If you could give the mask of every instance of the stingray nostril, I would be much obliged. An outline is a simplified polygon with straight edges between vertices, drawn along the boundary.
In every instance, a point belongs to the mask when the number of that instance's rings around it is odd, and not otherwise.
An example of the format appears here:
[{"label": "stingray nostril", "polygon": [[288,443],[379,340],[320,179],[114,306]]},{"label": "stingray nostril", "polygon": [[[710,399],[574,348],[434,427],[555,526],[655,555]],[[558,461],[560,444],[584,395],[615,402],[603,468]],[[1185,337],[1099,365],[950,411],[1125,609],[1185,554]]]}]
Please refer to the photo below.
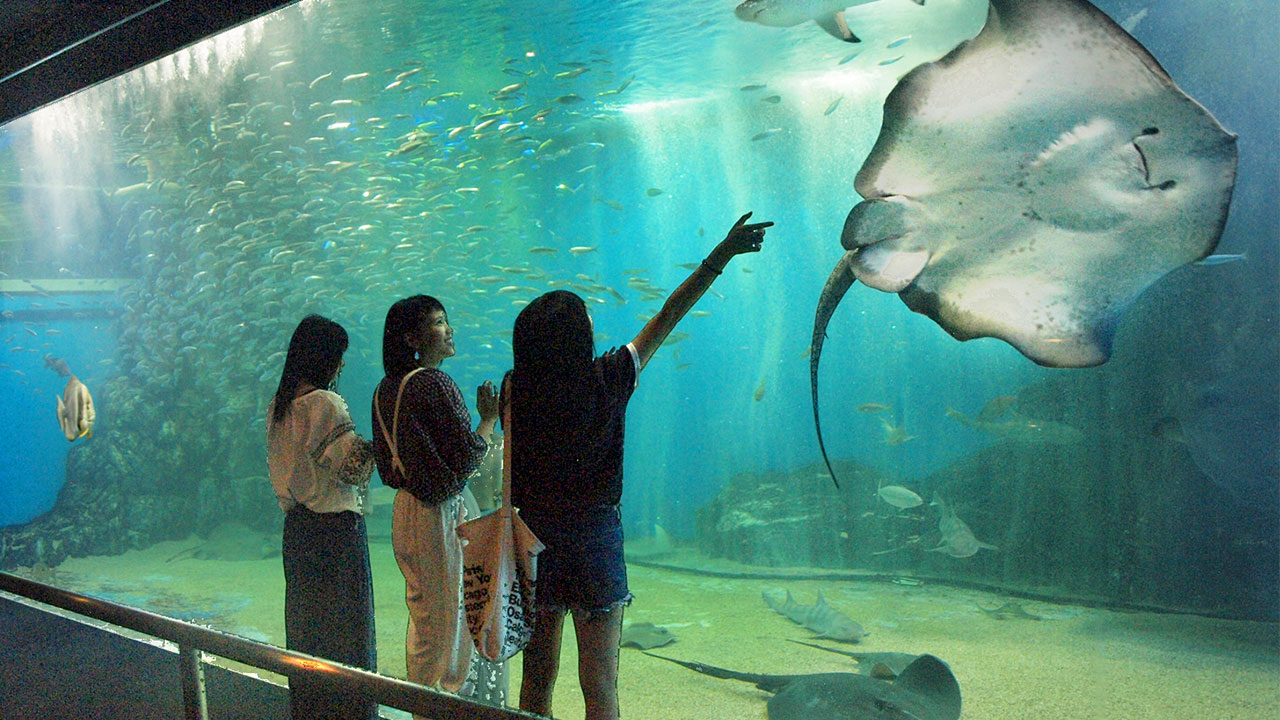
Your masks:
[{"label": "stingray nostril", "polygon": [[1155,135],[1159,134],[1159,129],[1155,127],[1147,127],[1142,130],[1140,134],[1142,136]]}]

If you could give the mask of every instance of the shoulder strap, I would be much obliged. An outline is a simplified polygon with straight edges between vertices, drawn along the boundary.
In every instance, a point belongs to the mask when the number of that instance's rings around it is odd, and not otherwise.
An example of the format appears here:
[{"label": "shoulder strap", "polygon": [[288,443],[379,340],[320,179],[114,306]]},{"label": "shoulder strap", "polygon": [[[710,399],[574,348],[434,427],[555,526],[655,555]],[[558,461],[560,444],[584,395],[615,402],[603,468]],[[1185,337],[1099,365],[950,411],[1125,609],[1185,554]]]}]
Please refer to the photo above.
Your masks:
[{"label": "shoulder strap", "polygon": [[374,401],[377,418],[380,430],[392,454],[392,467],[401,474],[402,478],[407,479],[407,472],[398,454],[396,439],[398,435],[398,417],[403,391],[409,379],[424,368],[419,367],[411,371],[404,376],[399,385],[394,405],[393,414],[392,430],[389,434],[381,414],[381,408],[378,396],[380,388],[376,389]]},{"label": "shoulder strap", "polygon": [[507,512],[511,507],[511,466],[513,435],[510,418],[510,404],[509,399],[502,411],[502,425],[504,434],[503,443],[503,457],[502,468],[503,476],[502,483],[503,501],[502,509]]}]

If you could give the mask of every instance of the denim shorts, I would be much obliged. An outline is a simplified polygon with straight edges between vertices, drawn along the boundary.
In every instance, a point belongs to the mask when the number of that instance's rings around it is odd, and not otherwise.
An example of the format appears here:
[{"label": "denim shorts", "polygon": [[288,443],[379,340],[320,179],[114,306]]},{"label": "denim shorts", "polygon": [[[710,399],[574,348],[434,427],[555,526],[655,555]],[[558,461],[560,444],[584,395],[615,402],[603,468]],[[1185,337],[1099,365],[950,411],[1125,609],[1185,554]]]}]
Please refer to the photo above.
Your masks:
[{"label": "denim shorts", "polygon": [[539,610],[572,611],[576,616],[606,613],[630,603],[632,596],[628,589],[623,550],[623,535],[620,512],[618,506],[592,506],[568,511],[548,511],[525,508],[520,510],[520,517],[546,547],[537,557],[536,604]]}]

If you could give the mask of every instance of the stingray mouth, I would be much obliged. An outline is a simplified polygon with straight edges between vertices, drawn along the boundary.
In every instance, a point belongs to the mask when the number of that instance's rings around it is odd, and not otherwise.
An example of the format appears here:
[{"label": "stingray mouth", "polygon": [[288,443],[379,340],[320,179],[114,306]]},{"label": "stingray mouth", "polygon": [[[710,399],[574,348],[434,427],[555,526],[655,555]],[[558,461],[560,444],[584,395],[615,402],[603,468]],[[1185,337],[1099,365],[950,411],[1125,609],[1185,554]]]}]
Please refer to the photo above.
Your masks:
[{"label": "stingray mouth", "polygon": [[1147,127],[1142,130],[1134,140],[1132,144],[1137,160],[1135,169],[1143,176],[1144,189],[1153,190],[1170,190],[1178,184],[1173,180],[1167,180],[1157,183],[1152,182],[1150,165],[1140,142],[1143,138],[1156,137],[1161,133],[1157,127]]},{"label": "stingray mouth", "polygon": [[1172,189],[1178,185],[1176,181],[1172,179],[1153,184],[1151,177],[1150,166],[1142,147],[1135,142],[1131,145],[1134,149],[1137,160],[1135,169],[1142,175],[1144,190],[1168,190]]}]

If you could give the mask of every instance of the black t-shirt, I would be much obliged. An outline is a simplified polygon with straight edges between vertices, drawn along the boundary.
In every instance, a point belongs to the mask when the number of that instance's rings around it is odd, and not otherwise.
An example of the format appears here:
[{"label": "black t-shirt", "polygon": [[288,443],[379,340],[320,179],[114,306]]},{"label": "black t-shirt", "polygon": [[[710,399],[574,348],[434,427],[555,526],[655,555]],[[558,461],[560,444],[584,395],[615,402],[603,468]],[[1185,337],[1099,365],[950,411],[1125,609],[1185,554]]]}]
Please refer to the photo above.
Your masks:
[{"label": "black t-shirt", "polygon": [[621,501],[626,407],[638,381],[639,361],[634,348],[630,344],[610,351],[594,360],[594,369],[600,381],[595,423],[586,437],[576,441],[576,446],[562,444],[559,448],[533,447],[527,441],[523,446],[518,434],[512,432],[512,500],[515,507],[539,510],[564,510],[591,505],[616,505]]}]

